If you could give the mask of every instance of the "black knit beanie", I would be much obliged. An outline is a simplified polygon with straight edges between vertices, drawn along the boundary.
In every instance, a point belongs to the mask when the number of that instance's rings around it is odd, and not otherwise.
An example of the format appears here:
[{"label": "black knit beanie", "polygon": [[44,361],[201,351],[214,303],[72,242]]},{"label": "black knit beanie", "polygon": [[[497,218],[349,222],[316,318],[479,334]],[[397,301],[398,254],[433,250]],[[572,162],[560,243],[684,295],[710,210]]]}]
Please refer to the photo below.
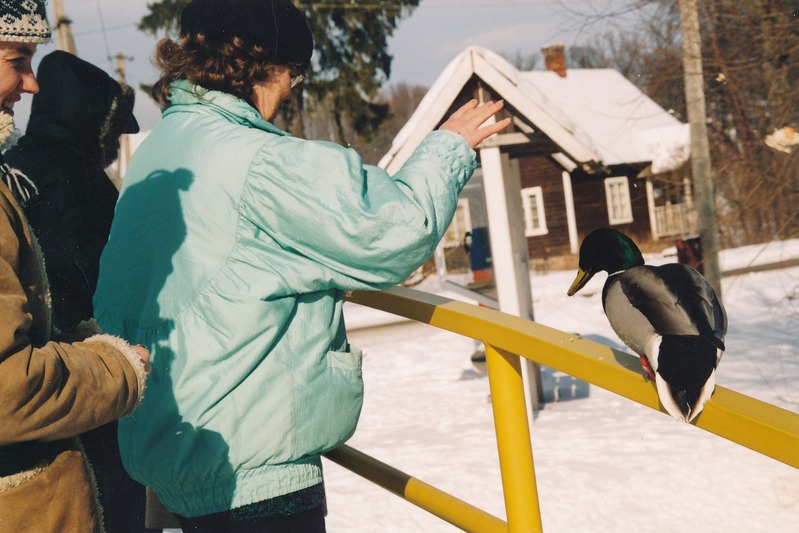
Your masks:
[{"label": "black knit beanie", "polygon": [[181,17],[181,36],[204,35],[207,42],[217,44],[229,43],[236,37],[251,45],[257,45],[274,51],[277,64],[299,65],[303,71],[309,66],[313,48],[313,39],[306,16],[289,0],[193,0],[183,11]]}]

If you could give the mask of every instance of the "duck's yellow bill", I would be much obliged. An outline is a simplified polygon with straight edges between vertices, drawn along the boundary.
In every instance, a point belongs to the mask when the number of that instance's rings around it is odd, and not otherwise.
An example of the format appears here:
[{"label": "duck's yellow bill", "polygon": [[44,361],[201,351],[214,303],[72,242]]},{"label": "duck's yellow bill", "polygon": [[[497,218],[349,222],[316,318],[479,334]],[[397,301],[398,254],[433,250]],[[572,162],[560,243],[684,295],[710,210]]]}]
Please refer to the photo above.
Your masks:
[{"label": "duck's yellow bill", "polygon": [[578,272],[576,277],[567,292],[568,296],[572,296],[578,291],[591,279],[592,275],[582,269],[578,268]]}]

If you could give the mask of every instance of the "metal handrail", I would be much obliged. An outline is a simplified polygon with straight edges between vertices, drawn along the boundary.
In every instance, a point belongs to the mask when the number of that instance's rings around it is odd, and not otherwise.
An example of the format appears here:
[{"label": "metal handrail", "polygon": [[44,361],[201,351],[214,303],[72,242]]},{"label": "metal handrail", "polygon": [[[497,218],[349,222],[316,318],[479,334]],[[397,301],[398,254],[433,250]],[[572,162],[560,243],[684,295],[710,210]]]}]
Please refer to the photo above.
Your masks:
[{"label": "metal handrail", "polygon": [[326,458],[378,485],[448,522],[467,531],[491,533],[508,532],[507,523],[488,513],[395,468],[346,445],[342,446],[325,454]]},{"label": "metal handrail", "polygon": [[[638,358],[595,342],[527,320],[490,309],[402,287],[394,287],[382,292],[353,292],[350,301],[424,323],[482,341],[485,345],[507,518],[507,532],[542,531],[520,361],[523,357],[603,388],[663,413],[655,388],[642,371]],[[703,413],[692,423],[698,427],[799,469],[799,415],[717,385],[713,398],[705,404]],[[401,493],[370,478],[374,481],[461,528],[470,531],[498,531],[504,522],[464,503],[451,503],[449,498],[459,501],[437,490],[425,491],[426,497],[408,497],[407,488]],[[440,506],[429,501],[437,499],[470,511],[456,513],[459,522],[451,521],[452,513],[441,511]],[[353,465],[359,462],[352,459],[360,453],[345,447],[330,453],[332,461],[341,449],[348,456],[347,467],[359,473]],[[383,464],[370,458],[372,467]]]}]

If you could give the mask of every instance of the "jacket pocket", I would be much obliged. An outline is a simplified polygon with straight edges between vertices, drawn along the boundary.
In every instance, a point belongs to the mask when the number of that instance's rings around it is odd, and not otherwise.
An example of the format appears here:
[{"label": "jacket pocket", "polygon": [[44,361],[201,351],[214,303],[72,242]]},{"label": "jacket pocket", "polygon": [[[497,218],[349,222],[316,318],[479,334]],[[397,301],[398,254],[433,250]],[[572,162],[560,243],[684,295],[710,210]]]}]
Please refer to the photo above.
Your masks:
[{"label": "jacket pocket", "polygon": [[326,357],[326,369],[312,378],[309,386],[295,388],[297,413],[295,426],[296,438],[294,451],[296,457],[305,457],[325,452],[342,444],[354,433],[362,406],[364,392],[361,368],[361,351],[355,347],[345,351],[328,351]]},{"label": "jacket pocket", "polygon": [[329,351],[327,359],[329,367],[344,370],[361,371],[362,367],[362,350],[350,345],[348,351]]}]

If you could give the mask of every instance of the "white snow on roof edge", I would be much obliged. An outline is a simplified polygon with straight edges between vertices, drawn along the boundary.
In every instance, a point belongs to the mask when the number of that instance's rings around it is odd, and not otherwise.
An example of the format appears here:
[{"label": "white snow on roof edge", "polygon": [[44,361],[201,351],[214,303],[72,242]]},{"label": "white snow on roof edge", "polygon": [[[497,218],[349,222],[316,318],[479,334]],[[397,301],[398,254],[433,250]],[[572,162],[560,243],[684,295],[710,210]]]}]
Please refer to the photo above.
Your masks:
[{"label": "white snow on roof edge", "polygon": [[690,156],[690,125],[681,123],[677,125],[651,129],[642,131],[642,141],[649,149],[652,155],[651,170],[652,174],[658,174],[678,169],[687,162]]}]

